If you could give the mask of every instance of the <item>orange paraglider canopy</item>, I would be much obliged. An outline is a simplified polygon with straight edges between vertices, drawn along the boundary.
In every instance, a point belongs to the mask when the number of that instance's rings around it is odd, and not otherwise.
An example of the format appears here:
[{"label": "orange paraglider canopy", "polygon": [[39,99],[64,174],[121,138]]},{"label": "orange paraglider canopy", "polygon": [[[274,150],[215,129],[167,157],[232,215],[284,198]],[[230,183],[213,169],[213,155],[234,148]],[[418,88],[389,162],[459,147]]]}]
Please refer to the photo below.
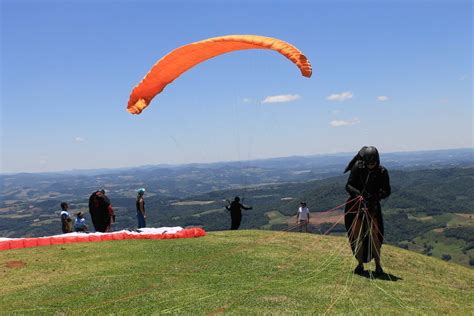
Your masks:
[{"label": "orange paraglider canopy", "polygon": [[183,46],[172,51],[157,62],[139,84],[133,89],[128,103],[127,110],[132,114],[139,114],[150,104],[151,100],[165,88],[170,83],[182,74],[194,66],[206,60],[222,54],[238,50],[255,49],[267,49],[276,51],[289,59],[298,66],[303,76],[310,77],[312,73],[311,65],[308,59],[295,47],[288,43],[278,39],[254,35],[230,35],[207,39],[202,41],[196,42]]}]

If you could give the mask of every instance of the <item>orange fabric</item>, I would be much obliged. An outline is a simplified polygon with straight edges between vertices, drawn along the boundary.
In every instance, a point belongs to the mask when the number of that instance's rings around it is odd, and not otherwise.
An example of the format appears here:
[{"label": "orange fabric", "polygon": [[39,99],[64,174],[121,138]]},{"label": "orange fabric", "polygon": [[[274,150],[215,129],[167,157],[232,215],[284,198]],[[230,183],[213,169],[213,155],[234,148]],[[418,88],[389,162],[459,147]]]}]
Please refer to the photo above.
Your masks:
[{"label": "orange fabric", "polygon": [[101,235],[101,240],[104,241],[108,241],[113,240],[113,235],[111,234],[105,234]]},{"label": "orange fabric", "polygon": [[51,246],[52,245],[64,244],[64,238],[62,237],[52,237],[50,238],[51,242]]},{"label": "orange fabric", "polygon": [[36,238],[25,238],[24,241],[24,246],[25,248],[38,246],[38,239]]},{"label": "orange fabric", "polygon": [[78,242],[78,237],[76,236],[68,236],[63,238],[63,241],[65,244],[70,243],[74,243]]},{"label": "orange fabric", "polygon": [[4,250],[8,250],[11,249],[10,246],[10,240],[5,240],[7,241],[0,241],[0,251]]},{"label": "orange fabric", "polygon": [[24,248],[24,240],[22,239],[13,239],[15,240],[10,240],[10,249],[15,249]]},{"label": "orange fabric", "polygon": [[127,110],[132,114],[139,114],[149,105],[151,101],[157,94],[161,93],[166,86],[182,74],[199,63],[219,55],[233,51],[251,49],[270,49],[278,52],[296,64],[304,77],[311,77],[312,69],[310,62],[297,48],[288,43],[278,39],[254,35],[230,35],[218,37],[208,39],[183,46],[172,51],[157,62],[139,84],[133,89],[128,103]]},{"label": "orange fabric", "polygon": [[51,239],[50,237],[46,237],[44,238],[38,238],[38,246],[46,246],[51,245]]},{"label": "orange fabric", "polygon": [[112,235],[114,240],[122,240],[126,238],[126,234],[124,233],[116,233]]},{"label": "orange fabric", "polygon": [[96,242],[112,240],[133,239],[163,239],[186,238],[201,237],[206,235],[205,229],[200,228],[188,228],[172,234],[138,234],[114,233],[97,235],[89,234],[91,235],[71,236],[65,236],[30,238],[11,239],[2,241],[0,241],[0,251],[5,250],[25,248],[29,247],[53,245],[67,243],[90,242]]},{"label": "orange fabric", "polygon": [[89,242],[98,242],[102,240],[101,236],[99,235],[89,235]]}]

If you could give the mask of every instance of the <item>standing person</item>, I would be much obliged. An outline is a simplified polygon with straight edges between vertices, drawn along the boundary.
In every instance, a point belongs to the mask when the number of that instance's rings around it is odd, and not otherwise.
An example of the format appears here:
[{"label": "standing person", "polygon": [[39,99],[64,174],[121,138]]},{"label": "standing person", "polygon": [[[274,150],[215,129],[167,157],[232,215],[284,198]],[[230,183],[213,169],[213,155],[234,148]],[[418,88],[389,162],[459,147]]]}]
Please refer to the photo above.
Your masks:
[{"label": "standing person", "polygon": [[96,232],[107,232],[111,230],[111,224],[115,222],[115,217],[113,209],[111,205],[110,200],[105,194],[105,190],[100,190],[93,193],[92,194],[89,199],[89,210],[94,227]]},{"label": "standing person", "polygon": [[386,198],[390,195],[391,190],[388,171],[381,165],[378,150],[372,146],[368,146],[361,149],[358,154],[349,164],[350,174],[346,186],[346,190],[350,195],[345,210],[345,224],[352,250],[358,262],[358,266],[354,270],[355,273],[362,273],[364,269],[363,263],[367,263],[374,259],[375,261],[377,274],[382,274],[383,270],[380,262],[381,248],[384,236],[384,228],[380,200]]},{"label": "standing person", "polygon": [[226,210],[230,211],[231,217],[231,230],[236,230],[240,227],[242,216],[242,209],[245,210],[252,210],[252,207],[246,207],[240,203],[240,198],[237,196],[230,204],[230,206],[226,206]]},{"label": "standing person", "polygon": [[62,230],[63,233],[70,233],[73,231],[72,226],[72,220],[69,214],[68,209],[68,203],[64,202],[63,202],[59,205],[61,206],[61,210],[60,214]]},{"label": "standing person", "polygon": [[75,214],[76,216],[76,218],[74,224],[74,228],[76,232],[88,232],[88,227],[86,224],[86,223],[83,212],[79,212]]},{"label": "standing person", "polygon": [[138,224],[138,228],[145,228],[146,226],[146,222],[145,203],[144,198],[145,188],[140,188],[137,195],[136,202],[136,207]]},{"label": "standing person", "polygon": [[310,217],[310,213],[306,203],[305,202],[301,202],[297,213],[296,224],[299,225],[299,230],[301,233],[304,227],[305,232],[308,232],[308,225]]}]

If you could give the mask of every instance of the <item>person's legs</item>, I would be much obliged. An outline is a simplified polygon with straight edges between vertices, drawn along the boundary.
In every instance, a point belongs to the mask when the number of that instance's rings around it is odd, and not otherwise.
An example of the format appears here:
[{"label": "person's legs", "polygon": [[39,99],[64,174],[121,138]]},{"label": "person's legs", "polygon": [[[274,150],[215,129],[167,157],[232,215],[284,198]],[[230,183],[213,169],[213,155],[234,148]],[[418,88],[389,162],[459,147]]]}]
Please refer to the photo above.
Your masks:
[{"label": "person's legs", "polygon": [[238,230],[238,229],[240,226],[241,220],[241,216],[235,215],[233,216],[231,216],[231,230]]},{"label": "person's legs", "polygon": [[351,241],[352,242],[352,246],[354,250],[354,255],[360,264],[361,263],[363,262],[364,244],[363,242],[364,238],[363,224],[362,220],[358,219],[354,224],[353,230],[353,234],[354,234]]},{"label": "person's legs", "polygon": [[299,223],[299,232],[308,232],[308,221],[304,220],[300,220]]},{"label": "person's legs", "polygon": [[145,228],[146,226],[145,218],[144,217],[142,213],[140,212],[138,212],[137,215],[138,224],[138,228]]},{"label": "person's legs", "polygon": [[379,230],[380,224],[379,226],[379,221],[380,219],[376,217],[375,216],[372,222],[372,234],[371,239],[372,243],[371,245],[373,249],[373,256],[375,261],[376,267],[376,273],[380,274],[384,273],[381,265],[381,252],[382,240],[383,236],[381,234]]},{"label": "person's legs", "polygon": [[362,273],[364,270],[363,262],[364,246],[364,236],[363,227],[364,227],[362,218],[359,215],[355,220],[352,230],[352,235],[350,239],[352,248],[354,252],[354,255],[358,262],[358,264],[353,273]]},{"label": "person's legs", "polygon": [[64,234],[68,232],[67,229],[67,225],[65,219],[61,219],[62,229],[62,233]]}]

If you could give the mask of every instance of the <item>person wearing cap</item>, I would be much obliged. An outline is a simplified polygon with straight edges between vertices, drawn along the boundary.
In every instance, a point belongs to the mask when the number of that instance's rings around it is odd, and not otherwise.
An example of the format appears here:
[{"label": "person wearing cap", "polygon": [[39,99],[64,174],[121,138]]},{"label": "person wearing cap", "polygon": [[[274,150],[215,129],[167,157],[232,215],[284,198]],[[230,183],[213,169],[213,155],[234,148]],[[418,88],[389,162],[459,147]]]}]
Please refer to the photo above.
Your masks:
[{"label": "person wearing cap", "polygon": [[368,263],[374,258],[376,266],[375,274],[383,274],[383,270],[381,264],[381,248],[384,238],[384,228],[380,202],[391,194],[391,190],[389,176],[387,169],[380,164],[380,158],[377,148],[372,146],[364,146],[349,164],[345,171],[350,170],[350,174],[346,186],[346,190],[350,196],[345,208],[345,224],[349,239],[352,251],[358,262],[354,272],[359,274],[364,271],[364,263]]},{"label": "person wearing cap", "polygon": [[86,221],[84,217],[84,213],[83,212],[79,212],[75,214],[76,216],[75,222],[74,224],[74,228],[76,232],[88,232],[88,228],[86,224]]},{"label": "person wearing cap", "polygon": [[140,188],[137,193],[136,203],[136,207],[138,224],[138,228],[145,228],[146,226],[146,220],[145,205],[144,196],[145,190],[144,188]]},{"label": "person wearing cap", "polygon": [[242,216],[242,209],[245,210],[252,210],[252,207],[247,207],[241,204],[240,202],[240,198],[237,196],[226,208],[229,212],[230,210],[231,220],[231,226],[230,230],[236,230],[240,227]]},{"label": "person wearing cap", "polygon": [[308,232],[308,225],[310,217],[310,213],[306,203],[305,202],[301,202],[299,208],[297,212],[297,220],[296,224],[298,225],[300,233],[301,232],[303,231],[303,228],[305,232]]}]

